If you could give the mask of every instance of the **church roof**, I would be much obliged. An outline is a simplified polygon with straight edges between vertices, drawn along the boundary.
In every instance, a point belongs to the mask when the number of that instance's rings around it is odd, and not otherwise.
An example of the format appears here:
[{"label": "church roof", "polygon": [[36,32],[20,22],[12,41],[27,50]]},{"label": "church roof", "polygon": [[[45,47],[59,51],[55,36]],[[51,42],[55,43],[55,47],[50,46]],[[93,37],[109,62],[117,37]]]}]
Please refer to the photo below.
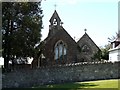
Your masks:
[{"label": "church roof", "polygon": [[79,39],[77,43],[79,43],[80,42],[82,38],[86,37],[91,40],[92,43],[100,50],[99,48],[95,43],[89,36],[85,31],[85,34]]},{"label": "church roof", "polygon": [[55,27],[57,31],[54,35],[50,36],[49,35],[43,40],[46,42],[52,39],[53,37],[54,39],[56,34],[60,34],[62,31],[65,35],[63,36],[67,36],[66,35],[73,41],[75,42],[73,43],[77,43],[75,41],[65,29],[61,26],[59,28]]},{"label": "church roof", "polygon": [[116,47],[120,49],[120,44]]}]

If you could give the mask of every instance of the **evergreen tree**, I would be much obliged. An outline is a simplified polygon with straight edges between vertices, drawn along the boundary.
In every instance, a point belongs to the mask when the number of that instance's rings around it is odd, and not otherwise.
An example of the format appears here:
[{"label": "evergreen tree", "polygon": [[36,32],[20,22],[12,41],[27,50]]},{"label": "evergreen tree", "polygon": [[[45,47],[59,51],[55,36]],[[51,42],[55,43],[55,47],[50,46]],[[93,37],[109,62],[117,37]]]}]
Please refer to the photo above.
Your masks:
[{"label": "evergreen tree", "polygon": [[37,51],[37,49],[35,49],[36,44],[40,43],[41,38],[42,20],[42,16],[43,18],[41,7],[40,8],[41,2],[3,2],[2,5],[2,28],[3,44],[2,42],[3,48],[3,53],[5,69],[7,70],[8,68],[8,64],[9,60],[15,57],[34,57]]}]

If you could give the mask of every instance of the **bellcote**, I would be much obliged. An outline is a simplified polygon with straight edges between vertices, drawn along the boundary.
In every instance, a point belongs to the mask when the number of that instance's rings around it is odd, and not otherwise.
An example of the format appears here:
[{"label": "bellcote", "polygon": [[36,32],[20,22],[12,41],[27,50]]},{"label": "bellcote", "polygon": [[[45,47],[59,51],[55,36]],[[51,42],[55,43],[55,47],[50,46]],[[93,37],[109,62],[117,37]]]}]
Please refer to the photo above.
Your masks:
[{"label": "bellcote", "polygon": [[56,10],[55,10],[52,16],[49,21],[50,22],[49,29],[49,34],[47,35],[51,36],[55,34],[61,27],[63,23],[62,21],[61,23],[61,20]]},{"label": "bellcote", "polygon": [[56,10],[55,10],[52,16],[49,21],[51,26],[54,26],[59,25],[60,27],[61,23],[62,25],[61,20]]}]

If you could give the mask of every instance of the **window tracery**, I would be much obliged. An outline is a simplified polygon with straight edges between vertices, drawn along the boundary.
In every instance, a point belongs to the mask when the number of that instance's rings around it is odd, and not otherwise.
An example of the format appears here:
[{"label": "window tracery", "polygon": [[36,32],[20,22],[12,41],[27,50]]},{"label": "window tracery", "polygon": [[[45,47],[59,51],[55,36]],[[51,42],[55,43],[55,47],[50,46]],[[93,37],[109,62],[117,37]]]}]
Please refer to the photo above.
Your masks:
[{"label": "window tracery", "polygon": [[55,52],[54,50],[55,56],[55,60],[60,60],[61,61],[66,59],[67,51],[66,44],[62,41],[58,41],[55,46],[55,50],[54,48]]},{"label": "window tracery", "polygon": [[91,52],[91,51],[90,47],[86,44],[82,46],[82,52],[86,54],[92,53]]}]

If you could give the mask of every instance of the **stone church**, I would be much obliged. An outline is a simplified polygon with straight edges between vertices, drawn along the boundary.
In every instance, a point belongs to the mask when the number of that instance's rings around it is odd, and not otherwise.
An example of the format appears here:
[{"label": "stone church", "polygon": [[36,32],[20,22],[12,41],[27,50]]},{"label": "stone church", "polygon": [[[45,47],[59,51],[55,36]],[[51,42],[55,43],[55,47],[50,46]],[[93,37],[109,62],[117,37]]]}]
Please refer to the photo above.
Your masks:
[{"label": "stone church", "polygon": [[99,47],[96,45],[86,32],[85,33],[80,39],[80,41],[79,39],[77,43],[68,33],[64,28],[62,25],[63,24],[56,10],[55,10],[52,16],[49,21],[50,23],[49,28],[49,32],[47,37],[44,41],[44,47],[43,54],[45,58],[43,62],[42,60],[42,65],[50,66],[58,64],[66,64],[70,63],[87,62],[98,61],[98,59],[97,58],[93,58],[95,55],[96,54],[100,51]]}]

